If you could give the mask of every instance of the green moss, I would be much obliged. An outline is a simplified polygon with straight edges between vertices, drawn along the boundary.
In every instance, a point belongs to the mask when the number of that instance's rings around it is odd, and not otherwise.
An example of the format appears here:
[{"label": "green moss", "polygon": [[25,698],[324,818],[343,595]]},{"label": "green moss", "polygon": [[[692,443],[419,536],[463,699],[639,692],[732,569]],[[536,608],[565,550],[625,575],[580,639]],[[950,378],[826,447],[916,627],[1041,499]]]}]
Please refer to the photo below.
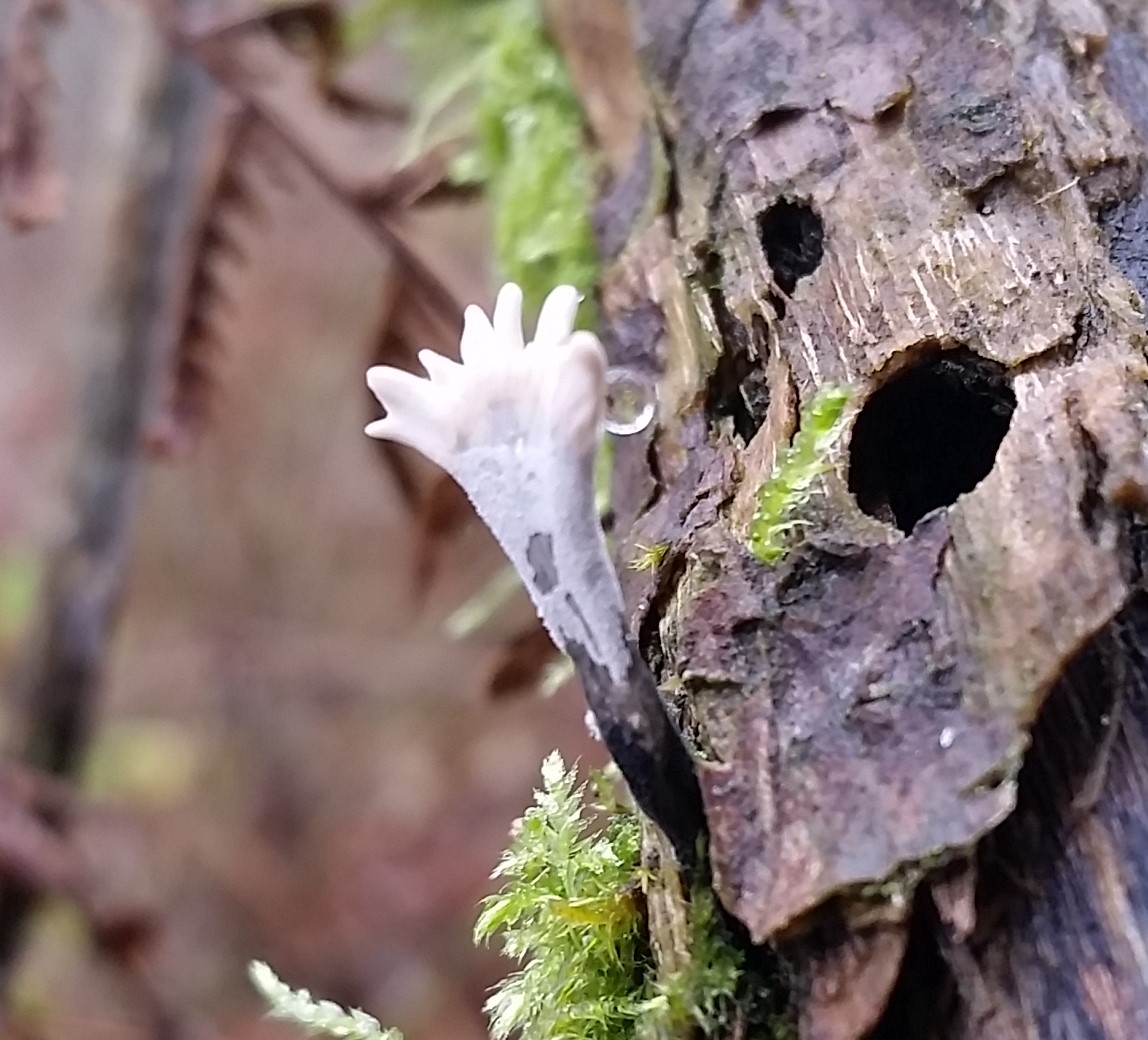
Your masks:
[{"label": "green moss", "polygon": [[707,1036],[718,1036],[730,1022],[744,968],[744,955],[726,932],[718,912],[716,896],[710,887],[698,884],[693,889],[689,906],[690,951],[688,965],[662,982],[654,983],[655,997],[649,1004],[647,1026],[657,1025],[658,1036],[667,1032],[687,1034],[693,1024]]},{"label": "green moss", "polygon": [[820,389],[801,410],[799,429],[792,442],[779,458],[771,474],[758,491],[756,509],[750,528],[750,548],[762,563],[775,563],[783,557],[793,543],[795,532],[806,524],[800,515],[816,491],[818,478],[830,469],[829,456],[843,429],[844,409],[850,398],[849,390],[828,385]]},{"label": "green moss", "polygon": [[594,195],[593,170],[583,146],[583,116],[561,59],[545,34],[535,0],[506,0],[504,16],[491,40],[487,73],[481,83],[476,109],[480,141],[480,172],[485,173],[495,216],[495,253],[506,275],[522,286],[528,302],[536,307],[554,285],[572,284],[588,295],[596,280],[597,260],[590,220]]},{"label": "green moss", "polygon": [[[688,908],[689,952],[685,968],[659,979],[646,932],[641,859],[641,824],[636,814],[615,798],[616,769],[593,776],[594,798],[554,751],[542,765],[542,788],[535,792],[534,803],[512,829],[511,842],[494,873],[503,886],[482,903],[475,929],[476,943],[496,940],[520,967],[496,987],[487,1003],[493,1040],[636,1040],[640,1038],[724,1034],[739,1003],[750,1022],[775,1020],[754,1016],[757,1002],[773,1016],[771,989],[745,970],[745,955],[719,912],[714,892],[703,882],[694,887]],[[269,1016],[296,1024],[311,1035],[356,1040],[401,1040],[401,1035],[360,1010],[348,1010],[283,983],[267,965],[257,961],[250,966],[250,979],[269,1005]],[[770,1026],[765,1036],[782,1036]]]},{"label": "green moss", "polygon": [[[457,156],[451,173],[456,181],[484,185],[490,198],[494,225],[494,253],[504,275],[522,286],[528,310],[536,311],[546,293],[558,284],[572,284],[588,296],[595,283],[598,265],[590,218],[594,196],[594,168],[585,146],[583,116],[564,65],[546,32],[537,0],[370,0],[348,17],[345,38],[351,48],[362,46],[403,15],[401,39],[417,64],[437,70],[421,89],[411,133],[411,151],[421,150],[432,136],[451,136],[461,130],[469,131],[474,145]],[[460,119],[457,102],[467,99]],[[454,124],[447,124],[453,106]]]},{"label": "green moss", "polygon": [[373,44],[385,33],[394,26],[396,19],[403,16],[415,15],[421,20],[438,26],[445,18],[470,17],[475,10],[486,6],[492,0],[367,0],[354,6],[342,17],[341,24],[342,43],[345,50],[353,54]]},{"label": "green moss", "polygon": [[516,1032],[525,1040],[608,1040],[632,1035],[645,1006],[644,980],[649,970],[637,890],[641,831],[636,816],[625,812],[612,813],[599,828],[585,808],[585,789],[555,751],[543,763],[541,789],[535,793],[535,802],[515,825],[510,845],[494,873],[504,887],[484,901],[475,929],[476,942],[500,938],[503,951],[521,967],[498,985],[487,1004],[493,1038],[500,1040]]},{"label": "green moss", "polygon": [[[689,1034],[695,1027],[712,1036],[727,1022],[742,974],[743,955],[722,926],[712,890],[702,884],[693,893],[689,909],[690,945],[688,966],[667,979],[658,979],[646,935],[641,896],[640,823],[632,811],[617,804],[590,806],[574,774],[555,752],[543,763],[543,784],[532,806],[513,828],[511,844],[495,872],[504,887],[484,902],[475,931],[477,941],[500,937],[505,953],[520,962],[520,968],[498,986],[487,1004],[494,1040],[515,1034],[526,1040],[619,1040],[656,1035]],[[608,802],[608,783],[598,782],[598,801]]]}]

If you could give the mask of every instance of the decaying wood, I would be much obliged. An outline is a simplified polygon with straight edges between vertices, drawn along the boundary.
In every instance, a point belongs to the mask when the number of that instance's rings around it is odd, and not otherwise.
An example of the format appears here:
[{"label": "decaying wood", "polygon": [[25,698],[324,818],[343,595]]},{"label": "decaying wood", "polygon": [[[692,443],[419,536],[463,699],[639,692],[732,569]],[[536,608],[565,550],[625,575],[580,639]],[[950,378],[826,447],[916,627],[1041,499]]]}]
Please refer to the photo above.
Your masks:
[{"label": "decaying wood", "polygon": [[1055,1036],[1063,1021],[1090,1029],[1090,1035],[1124,1038],[1142,1035],[1148,995],[1144,938],[1148,931],[1148,905],[1144,900],[1146,762],[1148,758],[1148,600],[1142,590],[1070,666],[1048,697],[1032,735],[1032,745],[1020,776],[1017,810],[977,849],[975,862],[978,875],[972,915],[963,927],[946,920],[939,939],[960,995],[946,1036]]},{"label": "decaying wood", "polygon": [[[659,430],[620,451],[617,510],[623,560],[640,545],[669,544],[656,573],[627,572],[627,593],[646,654],[685,711],[700,750],[716,887],[728,911],[789,959],[803,1038],[879,1036],[1016,1037],[1143,1035],[1148,1009],[1142,913],[1148,851],[1137,821],[1147,785],[1138,733],[1144,708],[1142,518],[1148,506],[1148,369],[1142,295],[1148,288],[1145,169],[1148,14],[1131,2],[820,0],[744,5],[720,0],[638,0],[633,17],[651,98],[646,130],[631,170],[607,187],[600,222],[609,265],[601,291],[614,358],[660,373]],[[764,567],[744,548],[757,490],[815,390],[829,384],[852,390],[848,430],[797,546],[780,565]]]}]

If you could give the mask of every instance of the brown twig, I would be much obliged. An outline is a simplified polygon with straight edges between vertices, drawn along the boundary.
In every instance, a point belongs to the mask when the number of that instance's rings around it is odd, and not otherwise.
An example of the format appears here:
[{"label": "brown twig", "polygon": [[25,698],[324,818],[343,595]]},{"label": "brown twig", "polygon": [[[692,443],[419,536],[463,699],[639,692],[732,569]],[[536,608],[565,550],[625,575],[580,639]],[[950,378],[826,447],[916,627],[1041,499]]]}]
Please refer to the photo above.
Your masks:
[{"label": "brown twig", "polygon": [[[21,707],[12,755],[28,768],[63,778],[73,775],[87,745],[104,662],[124,584],[133,511],[140,474],[139,440],[146,409],[167,361],[164,299],[175,255],[174,244],[188,194],[183,181],[193,164],[187,160],[195,144],[195,112],[204,81],[201,71],[187,61],[173,61],[159,101],[151,116],[153,133],[173,133],[172,163],[156,174],[144,174],[124,202],[124,229],[107,293],[114,331],[89,343],[90,369],[79,421],[79,446],[71,494],[73,530],[52,553],[40,616],[26,650],[24,669],[16,684],[16,701]],[[10,978],[31,911],[40,895],[32,877],[21,878],[0,876],[0,1001]],[[66,833],[69,813],[63,801],[40,807],[39,818],[47,827]]]}]

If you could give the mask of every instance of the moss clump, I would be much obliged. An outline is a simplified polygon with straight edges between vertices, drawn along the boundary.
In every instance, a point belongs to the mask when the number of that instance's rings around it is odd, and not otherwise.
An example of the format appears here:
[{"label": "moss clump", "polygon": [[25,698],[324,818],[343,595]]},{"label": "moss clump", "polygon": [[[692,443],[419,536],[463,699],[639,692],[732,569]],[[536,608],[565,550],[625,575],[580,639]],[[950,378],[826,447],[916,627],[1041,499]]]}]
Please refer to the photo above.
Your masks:
[{"label": "moss clump", "polygon": [[735,999],[744,970],[744,955],[728,934],[719,916],[716,897],[711,887],[699,883],[692,891],[689,907],[690,948],[688,965],[665,980],[654,983],[655,997],[648,1004],[648,1026],[658,1025],[655,1035],[674,1034],[689,1035],[694,1025],[708,1036],[718,1035],[729,1022],[735,1006]]},{"label": "moss clump", "polygon": [[503,888],[484,902],[475,932],[478,941],[500,936],[504,951],[522,966],[497,987],[487,1004],[494,1040],[518,1034],[523,1040],[610,1040],[691,1033],[695,1027],[712,1036],[728,1021],[742,974],[743,954],[722,928],[713,891],[704,885],[695,888],[690,905],[690,958],[687,966],[667,979],[658,979],[646,935],[641,891],[640,822],[632,811],[615,805],[603,814],[587,812],[586,791],[556,752],[546,759],[535,803],[514,826],[511,843],[493,876],[503,879]]},{"label": "moss clump", "polygon": [[779,561],[793,544],[795,531],[806,524],[801,515],[816,490],[818,478],[830,469],[830,454],[843,429],[845,407],[851,397],[849,391],[839,387],[828,386],[820,389],[801,410],[799,430],[777,461],[771,474],[758,491],[756,509],[750,528],[750,548],[760,561],[769,564]]},{"label": "moss clump", "polygon": [[[476,942],[500,938],[502,949],[521,966],[496,987],[487,1004],[493,1040],[637,1040],[701,1032],[710,1037],[726,1031],[739,999],[753,1012],[745,997],[744,953],[720,915],[712,888],[700,883],[693,890],[688,910],[690,946],[687,966],[667,978],[658,978],[645,929],[640,820],[611,797],[611,781],[601,774],[595,777],[597,803],[589,804],[586,789],[555,751],[542,764],[542,785],[531,806],[513,828],[511,842],[494,873],[503,887],[483,902],[475,929]],[[249,969],[252,981],[269,1005],[269,1016],[296,1024],[311,1035],[348,1040],[403,1040],[363,1011],[346,1009],[283,983],[267,965],[256,961]]]},{"label": "moss clump", "polygon": [[511,842],[493,876],[504,881],[501,890],[484,901],[475,929],[476,942],[500,936],[504,952],[522,965],[497,987],[487,1003],[493,1037],[499,1040],[517,1032],[525,1040],[611,1040],[632,1035],[647,1003],[644,981],[649,971],[648,952],[643,937],[638,885],[640,826],[634,814],[618,811],[597,828],[584,807],[585,789],[555,751],[542,764],[542,787],[535,795],[535,802],[514,826]]},{"label": "moss clump", "polygon": [[480,146],[472,170],[486,182],[495,215],[495,252],[506,276],[522,285],[527,302],[536,308],[554,285],[572,284],[588,295],[595,285],[598,263],[590,219],[594,196],[593,167],[585,150],[582,112],[561,59],[545,32],[535,0],[506,0],[497,28],[490,38],[487,71],[479,87],[476,109]]}]

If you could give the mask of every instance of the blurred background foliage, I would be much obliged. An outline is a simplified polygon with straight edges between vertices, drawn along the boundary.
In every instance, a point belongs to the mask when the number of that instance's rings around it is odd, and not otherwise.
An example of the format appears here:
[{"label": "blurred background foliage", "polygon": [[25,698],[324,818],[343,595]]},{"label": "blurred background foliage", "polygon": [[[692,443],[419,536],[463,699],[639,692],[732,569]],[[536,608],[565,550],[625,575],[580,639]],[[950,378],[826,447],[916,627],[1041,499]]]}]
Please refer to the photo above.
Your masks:
[{"label": "blurred background foliage", "polygon": [[597,263],[590,218],[594,195],[594,165],[585,137],[583,114],[561,56],[548,35],[538,0],[371,0],[353,10],[344,23],[344,41],[352,53],[390,33],[407,56],[415,76],[415,112],[406,148],[411,157],[442,138],[458,134],[466,143],[450,165],[450,177],[456,182],[483,186],[493,213],[495,254],[502,276],[523,286],[528,312],[536,312],[548,290],[559,284],[573,284],[589,298],[594,285]]},{"label": "blurred background foliage", "polygon": [[[401,1028],[408,1040],[485,1038],[484,999],[507,965],[470,942],[477,907],[548,751],[593,763],[602,757],[582,726],[583,706],[520,590],[507,586],[480,619],[450,633],[448,621],[504,574],[502,556],[450,482],[418,457],[361,436],[374,409],[362,372],[378,360],[414,368],[417,349],[455,350],[462,305],[489,302],[503,277],[521,281],[533,306],[559,281],[591,294],[596,270],[589,214],[599,175],[579,105],[540,6],[528,0],[334,4],[202,3],[174,34],[148,5],[73,5],[62,23],[43,5],[0,0],[0,21],[29,47],[0,71],[33,116],[22,179],[2,182],[11,225],[0,234],[0,811],[0,1035],[18,1040],[269,1040],[298,1034],[266,1017],[244,969],[262,958],[295,983]],[[24,752],[65,738],[79,751],[50,776],[27,766]]]}]

